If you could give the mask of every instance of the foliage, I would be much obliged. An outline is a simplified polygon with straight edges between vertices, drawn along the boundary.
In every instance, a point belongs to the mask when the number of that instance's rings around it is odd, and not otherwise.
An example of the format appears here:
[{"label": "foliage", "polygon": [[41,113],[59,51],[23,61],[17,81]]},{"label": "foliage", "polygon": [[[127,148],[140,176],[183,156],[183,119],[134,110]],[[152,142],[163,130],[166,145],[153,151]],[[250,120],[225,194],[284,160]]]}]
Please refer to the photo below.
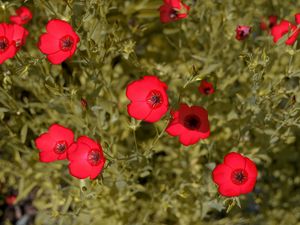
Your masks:
[{"label": "foliage", "polygon": [[[284,45],[282,41],[274,46],[271,36],[259,29],[260,18],[275,14],[280,17],[293,19],[298,1],[256,0],[251,1],[221,0],[206,1],[192,0],[184,1],[191,9],[187,19],[164,25],[160,23],[157,9],[161,4],[161,0],[32,0],[22,1],[18,0],[6,1],[0,3],[0,21],[6,21],[15,8],[23,4],[33,11],[33,19],[26,27],[30,33],[26,44],[14,59],[8,61],[0,66],[0,135],[0,192],[3,196],[10,188],[17,189],[19,202],[34,191],[34,206],[38,209],[35,224],[238,224],[299,224],[300,218],[300,179],[299,170],[300,126],[299,99],[300,56],[297,43],[292,47]],[[171,106],[177,109],[179,101],[202,106],[208,110],[212,133],[209,138],[189,147],[182,146],[177,139],[169,136],[164,131],[170,116],[154,124],[138,122],[128,116],[126,109],[128,102],[125,95],[126,84],[148,74],[154,74],[169,85],[168,93]],[[33,140],[55,122],[71,128],[77,137],[84,134],[100,142],[105,152],[108,162],[101,176],[95,180],[79,180],[69,175],[66,161],[47,164],[38,162],[38,154]],[[260,174],[254,192],[239,198],[241,207],[230,207],[238,200],[221,198],[211,179],[211,172],[216,163],[222,162],[224,155],[231,151],[239,151],[256,162]],[[45,32],[45,24],[52,18],[64,19],[70,22],[81,38],[79,47],[72,59],[60,65],[51,65],[39,51],[36,44],[41,33]],[[243,42],[235,41],[235,29],[238,24],[251,25],[253,29],[251,36]],[[197,89],[202,79],[208,79],[214,83],[216,92],[209,96],[202,96]],[[81,104],[82,98],[88,102],[85,109]]]}]

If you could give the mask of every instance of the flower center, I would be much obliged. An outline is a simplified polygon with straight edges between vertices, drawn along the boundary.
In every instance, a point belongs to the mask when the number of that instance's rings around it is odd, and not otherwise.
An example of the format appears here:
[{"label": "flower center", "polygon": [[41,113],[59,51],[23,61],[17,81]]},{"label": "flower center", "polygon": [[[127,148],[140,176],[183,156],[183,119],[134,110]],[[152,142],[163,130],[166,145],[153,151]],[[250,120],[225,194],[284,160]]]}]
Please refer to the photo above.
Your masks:
[{"label": "flower center", "polygon": [[74,39],[69,35],[68,35],[64,36],[64,37],[60,39],[60,49],[63,51],[70,51],[72,48],[74,43]]},{"label": "flower center", "polygon": [[6,51],[9,46],[9,43],[7,38],[3,36],[1,37],[0,38],[0,53],[2,53]]},{"label": "flower center", "polygon": [[67,147],[68,146],[66,141],[58,141],[55,146],[54,149],[55,153],[60,154],[62,154],[66,151]]},{"label": "flower center", "polygon": [[204,88],[205,95],[206,94],[210,94],[211,90],[211,88],[208,87]]},{"label": "flower center", "polygon": [[170,14],[170,19],[175,19],[177,16],[177,14],[176,10],[172,10]]},{"label": "flower center", "polygon": [[93,149],[88,153],[88,157],[87,159],[90,165],[95,166],[99,165],[100,163],[101,158],[100,151],[97,149]]},{"label": "flower center", "polygon": [[163,98],[160,91],[155,90],[151,90],[146,99],[147,102],[150,107],[154,109],[158,108],[163,102]]},{"label": "flower center", "polygon": [[184,126],[190,130],[198,130],[200,128],[201,124],[200,118],[196,115],[192,114],[193,115],[187,115],[184,119]]},{"label": "flower center", "polygon": [[245,183],[248,179],[248,174],[246,170],[242,169],[237,169],[233,171],[231,175],[231,179],[233,183],[237,185],[241,185]]}]

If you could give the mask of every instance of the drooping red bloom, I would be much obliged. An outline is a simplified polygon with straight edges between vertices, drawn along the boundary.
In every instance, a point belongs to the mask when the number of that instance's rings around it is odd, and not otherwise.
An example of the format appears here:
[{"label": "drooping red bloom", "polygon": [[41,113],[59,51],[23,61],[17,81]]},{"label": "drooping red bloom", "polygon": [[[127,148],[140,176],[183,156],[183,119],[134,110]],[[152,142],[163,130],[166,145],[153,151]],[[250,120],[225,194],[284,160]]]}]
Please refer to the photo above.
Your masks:
[{"label": "drooping red bloom", "polygon": [[210,82],[208,82],[204,80],[202,80],[200,86],[198,88],[199,92],[205,95],[210,95],[214,93],[215,91],[212,83]]},{"label": "drooping red bloom", "polygon": [[66,60],[67,58],[71,58],[75,52],[77,47],[77,44],[80,40],[79,36],[75,32],[70,24],[65,21],[57,19],[52,19],[54,20],[50,20],[46,26],[47,33],[45,33],[40,36],[38,46],[41,52],[47,55],[48,60],[53,64],[59,64]]},{"label": "drooping red bloom", "polygon": [[32,14],[30,10],[26,7],[24,6],[22,6],[16,10],[16,14],[18,15],[14,16],[10,16],[10,20],[11,22],[19,25],[23,25],[29,22],[32,18]]},{"label": "drooping red bloom", "polygon": [[246,194],[252,191],[255,185],[257,176],[257,172],[256,165],[249,158],[245,157],[240,154],[235,152],[231,152],[225,156],[223,163],[216,166],[212,173],[213,181],[219,186],[218,190],[220,194],[227,197],[231,197],[238,196],[242,194]]},{"label": "drooping red bloom", "polygon": [[179,20],[187,17],[190,7],[181,2],[181,0],[164,0],[164,4],[159,8],[160,12],[160,19],[162,23],[167,23]]},{"label": "drooping red bloom", "polygon": [[71,175],[77,178],[82,179],[90,177],[90,179],[94,179],[99,175],[102,170],[106,160],[103,154],[102,147],[96,142],[89,138],[85,136],[78,137],[77,143],[72,144],[68,151],[68,158],[70,162],[69,166],[69,170]]},{"label": "drooping red bloom", "polygon": [[169,124],[166,130],[167,133],[172,136],[179,136],[179,140],[182,144],[186,146],[191,145],[197,143],[200,139],[204,139],[210,136],[210,131],[207,111],[203,108],[199,106],[193,106],[189,107],[189,106],[185,104],[181,104],[179,110],[174,112],[171,112],[172,116],[172,120]]},{"label": "drooping red bloom", "polygon": [[251,27],[249,26],[238,25],[236,29],[236,39],[240,41],[246,39],[249,35],[251,31]]},{"label": "drooping red bloom", "polygon": [[168,97],[166,91],[168,86],[164,82],[160,81],[156,76],[145,76],[141,79],[136,81],[131,82],[127,87],[126,92],[127,97],[131,102],[127,107],[128,114],[132,117],[139,120],[143,120],[149,122],[155,122],[161,119],[162,116],[164,116],[168,109]]},{"label": "drooping red bloom", "polygon": [[4,23],[0,23],[0,64],[1,64],[8,59],[13,58],[15,55],[17,51],[17,50],[14,39],[14,29],[13,25]]},{"label": "drooping red bloom", "polygon": [[271,15],[270,17],[269,15],[269,20],[267,24],[266,22],[262,20],[260,24],[261,31],[262,30],[268,30],[273,28],[277,23],[277,18],[278,20],[277,16],[273,15]]},{"label": "drooping red bloom", "polygon": [[51,125],[47,132],[42,134],[35,140],[35,144],[37,148],[40,151],[39,156],[41,162],[52,162],[58,160],[62,160],[67,158],[67,150],[74,141],[74,136],[73,131],[69,129],[62,126],[58,124],[54,124],[52,125]]},{"label": "drooping red bloom", "polygon": [[273,27],[271,31],[271,34],[273,37],[274,44],[275,43],[284,36],[284,35],[289,33],[288,39],[285,41],[286,45],[293,45],[296,40],[297,40],[299,33],[299,29],[293,24],[286,20],[282,20],[281,22]]}]

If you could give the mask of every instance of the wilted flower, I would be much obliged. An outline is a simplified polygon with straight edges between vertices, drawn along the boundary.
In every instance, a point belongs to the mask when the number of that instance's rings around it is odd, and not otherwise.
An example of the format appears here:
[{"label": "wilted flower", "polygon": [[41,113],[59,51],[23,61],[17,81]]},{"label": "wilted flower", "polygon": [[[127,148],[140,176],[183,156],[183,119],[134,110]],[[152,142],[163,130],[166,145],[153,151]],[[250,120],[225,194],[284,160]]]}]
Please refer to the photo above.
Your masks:
[{"label": "wilted flower", "polygon": [[200,139],[204,139],[210,136],[210,131],[207,111],[203,108],[199,106],[193,106],[189,107],[189,106],[185,104],[181,104],[179,110],[171,113],[172,115],[172,119],[167,128],[166,132],[172,136],[179,136],[179,140],[182,144],[186,146],[191,145],[197,143]]},{"label": "wilted flower", "polygon": [[22,6],[16,10],[16,14],[18,15],[14,16],[10,16],[10,20],[11,22],[19,25],[23,25],[29,22],[32,18],[32,14],[30,10],[26,7],[24,6]]},{"label": "wilted flower", "polygon": [[213,177],[213,181],[219,186],[218,190],[220,194],[227,197],[231,197],[238,196],[242,194],[246,194],[252,191],[255,185],[257,176],[257,170],[255,164],[249,158],[245,157],[240,154],[235,152],[231,152],[224,157],[224,163],[217,165],[213,171],[212,175]]},{"label": "wilted flower", "polygon": [[131,102],[127,107],[128,114],[132,117],[139,120],[143,120],[149,122],[155,122],[161,119],[162,116],[164,116],[168,109],[168,97],[166,91],[168,86],[164,82],[160,81],[156,76],[144,76],[142,79],[129,83],[126,90],[126,95]]},{"label": "wilted flower", "polygon": [[251,27],[249,26],[238,25],[236,29],[236,39],[240,41],[246,39],[249,35],[251,31]]},{"label": "wilted flower", "polygon": [[47,55],[48,60],[53,64],[59,64],[66,60],[67,58],[71,58],[76,51],[77,45],[80,39],[73,29],[71,25],[65,21],[57,19],[52,19],[54,20],[50,20],[46,26],[47,33],[41,34],[39,41],[38,46],[41,52]]}]

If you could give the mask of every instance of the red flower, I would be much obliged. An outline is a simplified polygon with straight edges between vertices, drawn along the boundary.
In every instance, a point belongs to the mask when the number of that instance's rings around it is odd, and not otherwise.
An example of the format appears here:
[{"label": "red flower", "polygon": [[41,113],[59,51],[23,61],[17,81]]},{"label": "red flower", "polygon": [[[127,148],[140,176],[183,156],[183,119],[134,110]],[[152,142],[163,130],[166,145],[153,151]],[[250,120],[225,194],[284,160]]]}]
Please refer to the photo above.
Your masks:
[{"label": "red flower", "polygon": [[227,154],[224,159],[224,163],[220,164],[216,166],[212,173],[213,181],[219,186],[218,190],[220,194],[227,197],[231,197],[238,196],[242,194],[246,194],[252,191],[255,185],[257,176],[257,170],[254,162],[238,153],[234,152],[230,152],[232,153]]},{"label": "red flower", "polygon": [[62,160],[67,158],[67,150],[69,147],[74,141],[74,135],[72,131],[58,124],[52,124],[49,129],[48,132],[44,133],[38,137],[35,141],[35,145],[40,151],[39,155],[41,163],[42,162],[50,162],[58,160]]},{"label": "red flower", "polygon": [[204,139],[210,136],[210,131],[207,111],[203,108],[199,106],[194,106],[190,107],[185,104],[181,104],[179,110],[171,113],[173,118],[167,127],[166,132],[172,136],[179,136],[179,140],[182,144],[186,146],[191,145],[197,143],[200,139]]},{"label": "red flower", "polygon": [[143,120],[149,122],[155,122],[161,119],[162,116],[167,112],[168,108],[168,97],[166,93],[167,87],[165,83],[161,81],[155,76],[144,76],[142,79],[132,82],[128,85],[126,90],[126,94],[128,98],[131,102],[127,107],[128,114],[132,117],[139,120]]},{"label": "red flower", "polygon": [[282,20],[281,22],[273,27],[271,31],[271,34],[273,37],[274,44],[275,43],[286,34],[289,33],[288,39],[285,41],[286,45],[293,45],[297,38],[299,34],[299,29],[293,24],[286,20]]},{"label": "red flower", "polygon": [[22,6],[16,10],[16,14],[18,15],[14,16],[10,16],[10,20],[11,22],[19,25],[23,25],[29,22],[32,18],[32,14],[31,11],[26,7]]},{"label": "red flower", "polygon": [[277,16],[272,15],[270,16],[269,17],[269,21],[267,25],[266,22],[262,21],[260,24],[260,26],[261,30],[265,30],[272,29],[274,25],[275,26],[277,23],[277,18],[278,20]]},{"label": "red flower", "polygon": [[238,25],[236,29],[236,39],[240,41],[246,39],[249,35],[251,31],[251,27],[249,26]]},{"label": "red flower", "polygon": [[200,86],[198,88],[199,92],[205,95],[209,95],[214,93],[215,91],[212,83],[208,82],[204,80],[202,80]]},{"label": "red flower", "polygon": [[160,12],[160,19],[162,23],[167,23],[179,20],[187,17],[190,7],[182,3],[181,4],[181,0],[164,0],[164,5],[163,5],[159,8]]},{"label": "red flower", "polygon": [[17,50],[14,39],[14,29],[13,25],[8,24],[4,23],[0,23],[0,64],[1,64],[5,61],[10,58],[13,58],[17,51]]},{"label": "red flower", "polygon": [[103,153],[101,146],[97,143],[91,139],[85,136],[78,137],[77,143],[72,144],[68,151],[68,158],[70,162],[69,166],[69,170],[71,175],[80,179],[84,179],[85,178],[90,177],[90,179],[95,179],[99,174],[102,170],[106,160]]},{"label": "red flower", "polygon": [[73,29],[70,24],[65,21],[57,19],[52,19],[54,20],[50,20],[46,26],[47,33],[41,34],[39,41],[38,46],[41,52],[47,55],[48,60],[53,64],[60,64],[68,58],[72,57],[72,56],[76,50],[77,44],[80,39]]}]

